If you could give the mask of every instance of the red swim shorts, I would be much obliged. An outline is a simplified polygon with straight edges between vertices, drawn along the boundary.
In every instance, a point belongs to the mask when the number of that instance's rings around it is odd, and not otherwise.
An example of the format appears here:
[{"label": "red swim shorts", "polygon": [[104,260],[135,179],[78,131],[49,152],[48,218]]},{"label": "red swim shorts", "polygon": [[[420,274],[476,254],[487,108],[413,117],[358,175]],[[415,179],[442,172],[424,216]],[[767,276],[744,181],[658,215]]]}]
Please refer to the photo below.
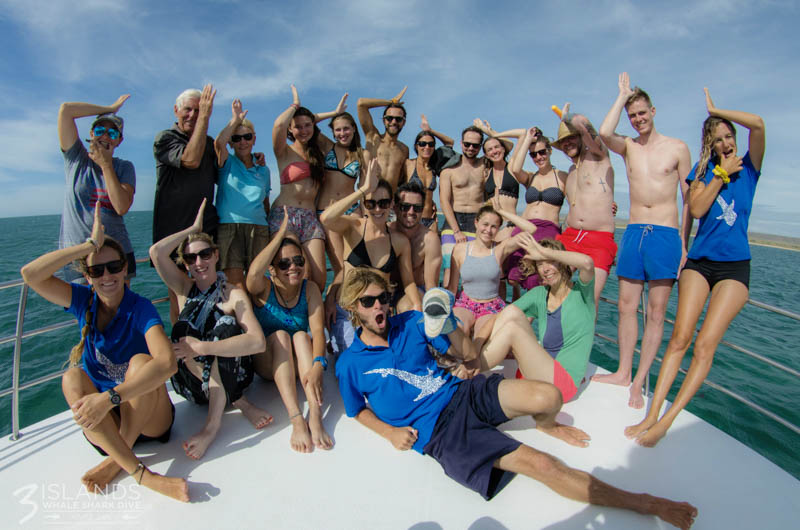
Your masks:
[{"label": "red swim shorts", "polygon": [[[559,389],[562,394],[562,399],[563,403],[570,401],[576,394],[578,389],[576,387],[571,377],[568,373],[558,361],[554,360],[553,380],[553,384]],[[519,369],[516,371],[516,379],[524,379]]]},{"label": "red swim shorts", "polygon": [[615,259],[618,248],[611,232],[579,230],[569,227],[561,234],[556,236],[556,239],[562,242],[568,251],[579,252],[589,256],[593,259],[595,268],[600,268],[608,272]]}]

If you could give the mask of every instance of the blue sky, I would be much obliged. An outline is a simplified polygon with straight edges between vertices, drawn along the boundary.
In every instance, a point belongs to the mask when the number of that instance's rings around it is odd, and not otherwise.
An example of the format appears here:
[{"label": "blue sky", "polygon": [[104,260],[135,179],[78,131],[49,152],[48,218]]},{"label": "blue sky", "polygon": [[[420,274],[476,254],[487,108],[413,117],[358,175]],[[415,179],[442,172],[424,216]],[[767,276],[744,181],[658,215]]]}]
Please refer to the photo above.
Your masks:
[{"label": "blue sky", "polygon": [[[410,144],[419,129],[419,114],[426,113],[433,127],[454,137],[477,116],[489,120],[496,129],[537,125],[553,137],[558,120],[548,107],[568,101],[598,127],[616,96],[618,72],[628,71],[633,82],[649,91],[657,108],[656,125],[661,133],[684,139],[696,161],[705,109],[702,88],[708,86],[717,105],[762,114],[768,127],[766,156],[751,219],[750,230],[796,236],[800,227],[800,191],[793,135],[800,116],[797,94],[799,41],[794,34],[799,8],[794,2],[721,0],[676,1],[660,5],[622,0],[566,3],[449,1],[441,2],[283,2],[235,1],[155,2],[124,0],[32,1],[0,1],[0,146],[0,217],[60,213],[63,199],[63,164],[55,131],[59,103],[72,100],[109,104],[124,92],[133,94],[120,113],[126,119],[125,138],[116,155],[134,162],[138,174],[134,210],[151,210],[155,186],[152,140],[156,132],[173,124],[172,103],[181,90],[211,82],[219,89],[209,131],[215,136],[230,117],[230,100],[241,97],[257,130],[257,149],[265,151],[273,177],[277,173],[270,147],[270,130],[275,117],[291,103],[290,83],[297,84],[303,104],[315,111],[331,110],[347,90],[353,115],[357,97],[391,97],[408,84],[405,102],[410,118],[400,138]],[[612,154],[621,217],[628,214],[628,189],[622,159]],[[624,116],[617,131],[631,135],[633,131]],[[554,165],[567,168],[567,158],[555,152]],[[88,134],[89,119],[78,122],[81,135]],[[744,135],[740,133],[740,155],[746,147]]]}]

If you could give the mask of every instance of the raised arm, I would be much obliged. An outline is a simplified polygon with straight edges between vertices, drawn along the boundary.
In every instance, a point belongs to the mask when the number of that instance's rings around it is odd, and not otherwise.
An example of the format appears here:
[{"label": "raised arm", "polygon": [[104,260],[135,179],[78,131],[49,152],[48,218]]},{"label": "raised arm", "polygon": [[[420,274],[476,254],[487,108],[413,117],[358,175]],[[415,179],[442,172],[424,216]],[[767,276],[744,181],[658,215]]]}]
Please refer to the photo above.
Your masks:
[{"label": "raised arm", "polygon": [[339,102],[334,110],[326,112],[315,114],[314,122],[318,123],[327,119],[329,119],[345,111],[347,107],[346,101],[349,93],[345,93]]},{"label": "raised arm", "polygon": [[185,273],[180,270],[170,255],[190,234],[202,232],[203,214],[206,204],[205,198],[200,206],[194,223],[189,227],[181,231],[166,237],[152,245],[149,250],[150,257],[159,275],[166,285],[174,292],[180,295],[186,295],[191,287],[193,282]]},{"label": "raised arm", "polygon": [[430,126],[428,120],[423,113],[421,116],[421,130],[427,132],[436,138],[437,138],[445,145],[451,147],[454,145],[454,140],[450,137],[440,132],[433,130]]},{"label": "raised arm", "polygon": [[352,216],[345,215],[345,213],[352,204],[370,194],[377,189],[379,169],[377,159],[372,159],[369,163],[365,183],[350,194],[340,199],[324,210],[320,217],[320,222],[327,228],[341,234],[345,233],[347,230],[358,226],[360,221]]},{"label": "raised arm", "polygon": [[763,119],[758,115],[741,111],[720,109],[715,107],[709,93],[708,89],[704,88],[707,108],[709,115],[723,118],[743,126],[749,129],[749,135],[748,148],[753,165],[757,171],[761,170],[765,148],[765,125]]},{"label": "raised arm", "polygon": [[73,146],[79,138],[79,134],[75,123],[75,119],[109,113],[116,113],[130,96],[129,94],[124,94],[117,99],[114,103],[108,106],[104,106],[81,102],[68,102],[62,103],[59,109],[57,126],[59,138],[60,147],[62,151],[66,151]]},{"label": "raised arm", "polygon": [[276,118],[273,127],[272,135],[273,149],[275,155],[278,160],[282,159],[288,149],[287,142],[287,132],[291,121],[296,111],[300,106],[300,99],[295,85],[291,85],[293,100],[292,104]]},{"label": "raised arm", "polygon": [[231,119],[225,127],[220,132],[216,138],[214,143],[218,164],[219,168],[224,165],[229,155],[227,145],[236,129],[241,125],[247,114],[247,110],[242,111],[242,102],[238,99],[234,99],[231,106],[232,111],[232,115]]},{"label": "raised arm", "polygon": [[562,111],[563,120],[573,129],[577,131],[580,135],[584,144],[594,156],[601,158],[607,157],[607,149],[599,137],[596,131],[589,120],[584,116],[580,114],[573,114],[569,112],[570,103],[566,103]]},{"label": "raised arm", "polygon": [[359,98],[357,105],[357,112],[359,121],[366,137],[368,138],[373,135],[378,135],[380,134],[373,122],[370,109],[376,107],[384,107],[390,104],[402,104],[402,98],[407,89],[407,85],[395,97],[391,99]]},{"label": "raised arm", "polygon": [[211,114],[213,110],[213,103],[216,93],[211,84],[206,84],[203,89],[199,101],[199,110],[197,120],[189,141],[183,151],[181,158],[181,166],[191,169],[195,169],[200,166],[205,150],[209,122]]},{"label": "raised arm", "polygon": [[498,214],[506,220],[511,222],[524,232],[532,235],[536,232],[537,226],[529,221],[518,215],[514,212],[502,209],[499,198],[495,196],[492,199],[492,203],[493,207]]},{"label": "raised arm", "polygon": [[581,253],[568,251],[563,251],[547,248],[539,245],[533,237],[527,234],[520,234],[520,246],[526,250],[526,258],[536,261],[547,260],[557,261],[566,265],[578,269],[580,278],[583,283],[587,283],[594,278],[594,263],[591,257]]},{"label": "raised arm", "polygon": [[541,130],[537,127],[533,127],[526,130],[524,135],[519,138],[516,146],[512,153],[508,167],[509,171],[516,180],[528,188],[531,184],[534,173],[523,170],[525,159],[530,150],[530,146],[535,144],[542,135]]},{"label": "raised arm", "polygon": [[246,284],[247,290],[254,299],[264,297],[264,291],[266,290],[268,281],[265,275],[268,268],[273,261],[288,230],[289,218],[286,206],[283,206],[284,216],[279,229],[274,235],[266,247],[260,251],[250,265],[246,279]]},{"label": "raised arm", "polygon": [[599,132],[603,141],[609,149],[624,157],[626,154],[626,137],[615,132],[619,122],[621,114],[628,99],[633,93],[630,87],[628,73],[624,72],[619,75],[618,83],[619,91],[616,99],[608,113],[601,124]]},{"label": "raised arm", "polygon": [[477,118],[473,121],[473,125],[480,129],[485,134],[489,137],[497,138],[506,148],[510,152],[514,149],[514,144],[505,138],[519,138],[525,136],[525,129],[520,128],[518,129],[513,129],[501,132],[495,131],[491,126],[488,121]]}]

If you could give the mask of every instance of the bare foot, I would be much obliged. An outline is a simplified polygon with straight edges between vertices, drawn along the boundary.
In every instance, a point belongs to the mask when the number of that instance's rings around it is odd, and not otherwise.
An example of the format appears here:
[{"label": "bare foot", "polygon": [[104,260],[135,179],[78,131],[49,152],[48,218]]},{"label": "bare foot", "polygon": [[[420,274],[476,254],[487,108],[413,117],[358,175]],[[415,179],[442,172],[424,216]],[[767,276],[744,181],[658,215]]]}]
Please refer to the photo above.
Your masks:
[{"label": "bare foot", "polygon": [[539,424],[535,425],[537,429],[545,433],[572,445],[580,447],[588,447],[588,442],[591,438],[587,433],[575,427],[563,425],[556,422],[553,426],[543,426]]},{"label": "bare foot", "polygon": [[599,383],[612,384],[623,386],[627,386],[631,384],[630,374],[627,375],[617,372],[609,374],[598,374],[591,377],[591,380]]},{"label": "bare foot", "polygon": [[290,440],[291,447],[296,451],[303,453],[308,453],[312,452],[314,447],[305,418],[301,415],[298,415],[290,420],[292,424],[293,428],[292,434]]},{"label": "bare foot", "polygon": [[630,439],[635,439],[640,436],[657,422],[654,420],[650,420],[646,417],[643,421],[638,424],[626,427],[624,431],[625,436]]},{"label": "bare foot", "polygon": [[212,429],[207,426],[204,429],[189,438],[182,446],[187,456],[195,460],[201,459],[217,434],[217,429]]},{"label": "bare foot", "polygon": [[118,464],[109,456],[98,465],[86,472],[81,479],[81,481],[87,491],[97,493],[105,493],[105,488],[122,470]]},{"label": "bare foot", "polygon": [[641,386],[631,385],[630,390],[630,395],[628,404],[630,408],[638,409],[642,409],[644,406],[644,400]]},{"label": "bare foot", "polygon": [[141,481],[141,485],[162,494],[182,502],[189,502],[188,484],[184,479],[180,478],[163,476],[152,472],[146,469],[143,473]]},{"label": "bare foot", "polygon": [[663,438],[667,431],[667,427],[663,426],[661,422],[658,422],[647,430],[647,431],[635,439],[636,443],[644,447],[653,447]]},{"label": "bare foot", "polygon": [[653,497],[651,501],[651,505],[648,511],[668,523],[685,530],[691,527],[698,512],[697,508],[686,502],[677,502],[662,498],[657,497]]},{"label": "bare foot", "polygon": [[328,450],[332,448],[334,444],[331,438],[325,430],[320,417],[315,415],[314,416],[310,415],[309,418],[308,425],[310,429],[314,446],[321,449]]},{"label": "bare foot", "polygon": [[241,411],[246,418],[251,422],[255,429],[261,429],[272,423],[273,417],[265,411],[251,404],[244,396],[232,404]]}]

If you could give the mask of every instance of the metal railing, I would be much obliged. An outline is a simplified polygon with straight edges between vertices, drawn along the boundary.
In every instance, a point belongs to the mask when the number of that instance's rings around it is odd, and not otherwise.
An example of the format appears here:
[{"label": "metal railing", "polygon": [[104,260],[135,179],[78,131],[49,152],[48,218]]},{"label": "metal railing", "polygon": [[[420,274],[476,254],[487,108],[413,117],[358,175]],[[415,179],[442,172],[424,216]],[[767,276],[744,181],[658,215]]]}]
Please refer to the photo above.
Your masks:
[{"label": "metal railing", "polygon": [[[0,291],[21,286],[14,336],[0,337],[0,345],[14,342],[12,374],[12,386],[0,391],[0,397],[11,395],[12,432],[9,439],[16,441],[22,434],[19,429],[19,392],[60,377],[65,371],[59,370],[20,385],[19,380],[23,340],[34,336],[59,330],[76,324],[74,319],[42,327],[23,333],[24,322],[29,287],[19,279],[0,283]],[[755,411],[777,422],[800,435],[800,428],[785,419],[742,396],[716,383],[707,380],[702,383],[721,392],[745,405]],[[800,379],[799,371],[747,349],[724,340],[721,343],[760,362],[764,363]],[[800,322],[800,314],[769,305],[749,298],[748,304]],[[643,320],[646,324],[646,297],[642,293],[642,307],[637,311],[643,315]],[[617,340],[599,333],[594,333],[597,337],[616,344]],[[617,300],[601,296],[599,300],[617,306]],[[161,303],[167,301],[167,297],[153,299],[153,303]],[[645,392],[649,391],[649,372],[645,384]],[[665,318],[665,322],[674,325],[674,320]],[[662,362],[662,357],[656,356],[657,362]],[[681,367],[680,372],[686,375],[686,371]],[[146,258],[136,262],[148,262]],[[635,352],[640,353],[639,349],[635,347]]]}]

